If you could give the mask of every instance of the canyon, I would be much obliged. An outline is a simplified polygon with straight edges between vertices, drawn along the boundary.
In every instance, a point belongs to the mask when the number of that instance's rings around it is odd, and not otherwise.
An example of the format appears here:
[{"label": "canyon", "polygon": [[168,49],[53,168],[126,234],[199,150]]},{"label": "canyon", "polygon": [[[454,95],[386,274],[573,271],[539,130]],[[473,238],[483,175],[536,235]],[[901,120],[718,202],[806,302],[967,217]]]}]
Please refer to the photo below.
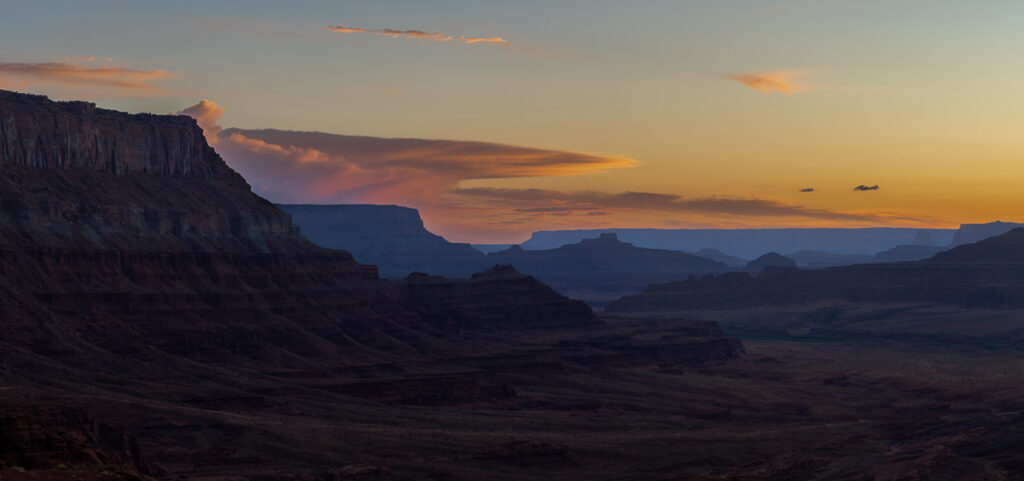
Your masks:
[{"label": "canyon", "polygon": [[[179,116],[133,115],[11,92],[0,92],[0,468],[3,481],[110,480],[136,481],[543,480],[787,480],[1018,479],[1024,463],[1019,447],[1023,365],[1012,339],[999,346],[947,345],[906,336],[806,341],[787,333],[737,339],[712,320],[666,315],[650,319],[596,312],[546,285],[542,277],[498,261],[456,280],[418,272],[390,280],[352,254],[312,244],[286,213],[260,197],[207,144],[194,120]],[[1011,266],[1024,262],[1016,233],[963,247],[907,267],[858,267],[865,276],[877,271],[888,283],[968,270],[978,288],[987,309],[1016,301]],[[637,248],[607,235],[565,248],[592,262],[608,243],[631,264]],[[673,252],[678,262],[718,270],[720,263]],[[794,269],[767,267],[760,276],[788,275]],[[977,317],[982,311],[965,303],[959,316]],[[732,303],[715,282],[708,291]],[[724,278],[708,274],[691,282]]]}]

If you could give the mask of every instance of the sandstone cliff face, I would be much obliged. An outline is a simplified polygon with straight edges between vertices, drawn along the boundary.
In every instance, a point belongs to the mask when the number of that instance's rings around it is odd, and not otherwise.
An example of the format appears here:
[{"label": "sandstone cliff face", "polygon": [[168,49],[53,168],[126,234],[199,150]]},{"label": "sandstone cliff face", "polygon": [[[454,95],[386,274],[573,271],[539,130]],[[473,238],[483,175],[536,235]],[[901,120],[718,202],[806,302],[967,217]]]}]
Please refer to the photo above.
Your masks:
[{"label": "sandstone cliff face", "polygon": [[85,102],[52,102],[45,97],[0,91],[0,166],[16,166],[51,169],[90,169],[117,175],[138,173],[211,179],[228,178],[241,183],[241,177],[224,164],[206,141],[199,126],[189,117],[142,114],[134,115],[98,108],[93,104]]},{"label": "sandstone cliff face", "polygon": [[297,241],[302,239],[288,218],[268,202],[252,194],[248,184],[224,163],[207,143],[195,121],[185,116],[132,115],[98,108],[85,102],[53,102],[43,97],[0,91],[0,198],[0,238],[7,247],[24,243],[38,247],[164,250],[196,250],[221,251],[218,240],[247,243],[266,252],[266,243],[278,240]]}]

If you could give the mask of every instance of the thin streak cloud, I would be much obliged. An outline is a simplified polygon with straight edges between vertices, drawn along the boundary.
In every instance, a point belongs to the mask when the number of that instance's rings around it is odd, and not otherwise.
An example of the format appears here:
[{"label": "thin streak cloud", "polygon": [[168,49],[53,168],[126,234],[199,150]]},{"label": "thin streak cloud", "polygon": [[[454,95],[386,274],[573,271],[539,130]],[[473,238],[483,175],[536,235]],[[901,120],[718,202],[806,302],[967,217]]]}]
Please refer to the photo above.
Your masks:
[{"label": "thin streak cloud", "polygon": [[350,27],[341,24],[334,26],[326,26],[325,29],[331,32],[343,34],[375,34],[398,38],[402,37],[445,42],[455,41],[465,44],[490,43],[499,44],[504,44],[508,41],[500,37],[469,37],[461,36],[457,37],[439,33],[432,33],[420,30],[400,30],[388,28],[380,29],[369,29],[357,27]]},{"label": "thin streak cloud", "polygon": [[726,76],[725,78],[738,83],[752,89],[767,93],[782,93],[788,95],[805,90],[803,87],[795,85],[794,78],[807,72],[801,70],[788,71],[734,74]]},{"label": "thin streak cloud", "polygon": [[0,67],[0,75],[26,81],[30,83],[41,82],[54,83],[75,86],[83,86],[145,91],[157,91],[159,87],[152,85],[152,81],[168,78],[168,73],[161,70],[148,70],[134,69],[113,65],[92,67],[63,62],[23,63],[1,62]]},{"label": "thin streak cloud", "polygon": [[[539,189],[463,188],[452,191],[454,195],[478,200],[548,206],[554,205],[563,210],[594,210],[601,211],[619,209],[668,212],[685,212],[748,217],[796,217],[827,220],[882,223],[894,220],[895,216],[879,213],[846,212],[815,208],[768,199],[711,197],[699,198],[690,198],[669,194],[638,192],[613,193],[589,191],[577,191],[573,192]],[[520,208],[519,212],[532,212],[527,208]],[[918,220],[900,217],[899,220]]]}]

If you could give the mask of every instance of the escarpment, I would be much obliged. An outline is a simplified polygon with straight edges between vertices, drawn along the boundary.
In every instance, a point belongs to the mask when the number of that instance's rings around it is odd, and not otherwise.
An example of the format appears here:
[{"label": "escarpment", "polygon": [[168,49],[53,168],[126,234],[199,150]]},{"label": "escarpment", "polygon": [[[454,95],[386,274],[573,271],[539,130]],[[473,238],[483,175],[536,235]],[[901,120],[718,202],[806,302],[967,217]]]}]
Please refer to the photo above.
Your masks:
[{"label": "escarpment", "polygon": [[88,169],[119,175],[138,173],[207,179],[228,178],[242,183],[241,177],[227,166],[205,140],[202,129],[189,117],[145,114],[130,114],[98,108],[89,102],[54,102],[42,96],[0,91],[0,165],[52,169]]}]

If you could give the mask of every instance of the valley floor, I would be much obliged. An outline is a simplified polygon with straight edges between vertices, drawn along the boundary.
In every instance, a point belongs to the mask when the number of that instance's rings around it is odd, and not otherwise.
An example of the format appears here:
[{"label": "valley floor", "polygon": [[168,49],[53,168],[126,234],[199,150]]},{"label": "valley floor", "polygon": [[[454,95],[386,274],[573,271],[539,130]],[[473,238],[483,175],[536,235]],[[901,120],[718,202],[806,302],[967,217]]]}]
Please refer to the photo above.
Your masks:
[{"label": "valley floor", "polygon": [[[612,321],[599,333],[535,332],[529,335],[481,335],[465,342],[477,346],[473,354],[414,365],[400,362],[336,368],[333,372],[202,372],[199,366],[180,366],[174,376],[149,380],[107,372],[106,383],[76,383],[70,377],[6,387],[0,394],[7,400],[81,405],[99,420],[126,427],[137,439],[155,478],[205,481],[385,479],[486,480],[735,480],[975,480],[1024,479],[1024,353],[1008,349],[952,348],[902,342],[818,342],[746,339],[742,358],[715,358],[719,349],[693,333],[704,325],[673,326],[679,321]],[[63,479],[117,479],[116,469],[95,467],[91,475],[73,466],[28,470],[8,464],[0,473],[4,481],[60,479],[59,472],[75,473]],[[686,359],[681,353],[703,351],[704,359]],[[25,360],[7,359],[8,369]]]}]

